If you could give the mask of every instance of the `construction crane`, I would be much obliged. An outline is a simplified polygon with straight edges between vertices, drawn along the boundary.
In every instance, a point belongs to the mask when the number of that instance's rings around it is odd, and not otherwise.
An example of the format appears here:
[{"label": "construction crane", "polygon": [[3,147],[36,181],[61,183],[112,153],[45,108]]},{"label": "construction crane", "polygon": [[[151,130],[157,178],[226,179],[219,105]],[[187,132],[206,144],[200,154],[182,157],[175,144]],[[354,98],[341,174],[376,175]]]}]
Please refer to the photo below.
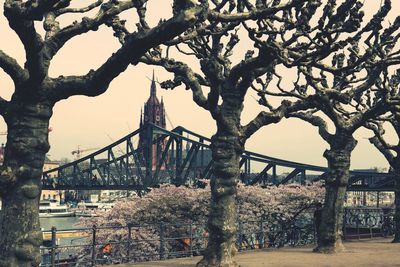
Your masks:
[{"label": "construction crane", "polygon": [[72,155],[76,155],[75,157],[76,161],[78,159],[80,159],[82,153],[85,152],[91,151],[99,149],[98,147],[94,148],[81,149],[79,145],[78,148],[78,149],[71,152]]},{"label": "construction crane", "polygon": [[[0,135],[7,135],[8,132],[6,131],[2,131],[4,132],[0,132]],[[53,130],[53,128],[51,127],[48,128],[48,133],[52,132]]]}]

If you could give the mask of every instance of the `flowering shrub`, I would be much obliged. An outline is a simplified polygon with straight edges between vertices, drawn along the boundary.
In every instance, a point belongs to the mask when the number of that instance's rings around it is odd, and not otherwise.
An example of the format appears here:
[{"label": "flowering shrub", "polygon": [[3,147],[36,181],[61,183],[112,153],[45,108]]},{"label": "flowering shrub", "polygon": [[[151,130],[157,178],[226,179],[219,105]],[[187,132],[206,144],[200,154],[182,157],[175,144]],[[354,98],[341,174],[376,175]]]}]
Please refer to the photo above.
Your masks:
[{"label": "flowering shrub", "polygon": [[[295,216],[299,212],[317,202],[323,202],[324,191],[322,186],[318,183],[306,186],[302,186],[297,184],[282,185],[278,187],[274,186],[264,188],[257,186],[249,186],[239,185],[238,189],[237,198],[238,219],[242,224],[242,231],[245,233],[253,233],[258,230],[261,221],[262,219],[265,223],[263,231],[267,231],[269,227],[279,219],[278,223],[284,221],[288,221]],[[309,213],[302,213],[303,216],[309,215]]]},{"label": "flowering shrub", "polygon": [[[205,239],[196,239],[196,237],[202,237],[206,236],[205,224],[210,202],[210,191],[209,187],[202,189],[193,189],[182,186],[178,187],[171,185],[161,185],[160,188],[155,188],[142,197],[134,197],[116,202],[113,209],[96,217],[81,219],[80,226],[89,227],[95,224],[99,227],[109,226],[118,227],[125,227],[128,223],[132,225],[130,250],[141,251],[142,256],[129,256],[133,261],[157,259],[160,251],[160,231],[165,239],[163,250],[166,255],[170,254],[180,246],[183,252],[188,244],[183,241],[192,233],[193,241],[191,245],[194,250],[198,250],[205,245]],[[240,231],[247,232],[253,232],[258,229],[259,221],[264,220],[267,226],[278,217],[282,220],[289,219],[296,215],[299,211],[312,204],[323,199],[323,189],[320,184],[316,184],[305,186],[294,184],[263,188],[258,186],[245,186],[239,183],[236,197],[237,201],[238,221],[242,222]],[[126,257],[128,240],[127,228],[121,229],[104,229],[97,232],[98,243],[105,243],[111,240],[118,241],[123,241],[124,245],[113,251]],[[143,258],[143,254],[149,255]],[[141,225],[140,229],[135,227]],[[178,239],[173,237],[183,237]]]}]

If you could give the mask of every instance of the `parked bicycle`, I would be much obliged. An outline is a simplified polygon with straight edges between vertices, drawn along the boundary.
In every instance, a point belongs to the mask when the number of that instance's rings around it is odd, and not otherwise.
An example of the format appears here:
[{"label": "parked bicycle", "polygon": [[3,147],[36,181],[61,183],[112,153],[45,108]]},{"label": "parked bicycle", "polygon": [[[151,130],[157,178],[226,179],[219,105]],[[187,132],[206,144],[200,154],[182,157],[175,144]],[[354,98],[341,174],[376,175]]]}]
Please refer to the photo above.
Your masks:
[{"label": "parked bicycle", "polygon": [[282,247],[286,245],[290,246],[294,246],[305,245],[313,243],[315,238],[314,231],[314,227],[311,214],[307,214],[307,210],[314,207],[314,204],[310,204],[299,211],[290,218],[285,218],[283,215],[279,216],[275,219],[275,223],[272,224],[269,230],[268,236],[269,240],[269,246],[278,248]]},{"label": "parked bicycle", "polygon": [[390,209],[383,209],[382,222],[381,228],[381,232],[383,237],[387,237],[395,234],[395,227],[394,223],[393,214]]}]

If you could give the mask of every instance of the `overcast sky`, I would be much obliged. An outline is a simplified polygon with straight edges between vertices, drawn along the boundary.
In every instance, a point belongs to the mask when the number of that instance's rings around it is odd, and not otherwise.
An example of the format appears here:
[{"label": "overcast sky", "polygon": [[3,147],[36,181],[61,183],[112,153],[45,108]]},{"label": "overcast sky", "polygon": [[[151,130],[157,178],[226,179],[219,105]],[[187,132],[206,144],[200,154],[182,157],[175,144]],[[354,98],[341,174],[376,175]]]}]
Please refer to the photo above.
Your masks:
[{"label": "overcast sky", "polygon": [[[53,130],[50,134],[50,158],[55,160],[65,157],[72,158],[71,151],[76,150],[79,145],[81,149],[90,148],[100,148],[138,128],[141,108],[149,96],[150,88],[150,78],[154,67],[139,65],[132,66],[111,83],[109,90],[101,96],[95,98],[81,97],[73,97],[58,103],[54,109],[54,114],[50,123]],[[271,156],[306,163],[326,166],[326,160],[321,156],[328,145],[319,137],[316,129],[299,120],[291,119],[283,121],[277,125],[265,127],[256,134],[247,142],[246,149]],[[101,28],[100,30],[75,38],[61,50],[51,63],[50,76],[55,77],[59,75],[86,74],[90,69],[100,66],[112,52],[119,48],[119,44],[112,35],[110,30]],[[167,113],[173,125],[167,124],[168,129],[181,125],[191,130],[210,137],[216,130],[215,124],[208,113],[194,104],[191,93],[180,88],[174,91],[164,91],[158,86],[158,97],[163,97]],[[371,134],[364,129],[356,133],[359,143],[353,153],[351,169],[374,167],[387,167],[386,161],[366,139]],[[1,14],[0,19],[0,49],[17,59],[22,66],[24,59],[24,51],[15,33],[8,29],[8,23]],[[151,13],[153,25],[170,10],[170,1],[163,0],[149,1],[148,9]],[[250,92],[247,97],[242,119],[243,123],[247,122],[257,114],[260,108],[254,98],[257,94]],[[9,99],[13,91],[12,81],[0,70],[0,95]],[[380,0],[365,0],[368,5],[366,12],[376,11],[379,6]],[[170,77],[167,73],[160,68],[155,68],[156,77],[161,81]],[[400,11],[400,1],[394,0],[392,13]],[[6,124],[1,120],[0,131],[6,131]],[[4,0],[0,0],[0,13],[3,13]],[[7,136],[1,135],[0,142],[5,142]]]}]

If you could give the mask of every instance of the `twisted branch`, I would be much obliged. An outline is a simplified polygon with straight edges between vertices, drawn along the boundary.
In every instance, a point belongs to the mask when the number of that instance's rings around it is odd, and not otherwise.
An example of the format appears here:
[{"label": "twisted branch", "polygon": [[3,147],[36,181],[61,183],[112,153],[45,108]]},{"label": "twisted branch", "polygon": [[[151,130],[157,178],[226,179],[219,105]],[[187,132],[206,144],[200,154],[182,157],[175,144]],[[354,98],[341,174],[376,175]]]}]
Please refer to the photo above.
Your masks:
[{"label": "twisted branch", "polygon": [[14,82],[15,84],[19,84],[27,80],[27,76],[28,76],[27,72],[18,64],[16,60],[5,53],[1,50],[0,51],[0,66],[4,71],[4,72],[8,74]]}]

